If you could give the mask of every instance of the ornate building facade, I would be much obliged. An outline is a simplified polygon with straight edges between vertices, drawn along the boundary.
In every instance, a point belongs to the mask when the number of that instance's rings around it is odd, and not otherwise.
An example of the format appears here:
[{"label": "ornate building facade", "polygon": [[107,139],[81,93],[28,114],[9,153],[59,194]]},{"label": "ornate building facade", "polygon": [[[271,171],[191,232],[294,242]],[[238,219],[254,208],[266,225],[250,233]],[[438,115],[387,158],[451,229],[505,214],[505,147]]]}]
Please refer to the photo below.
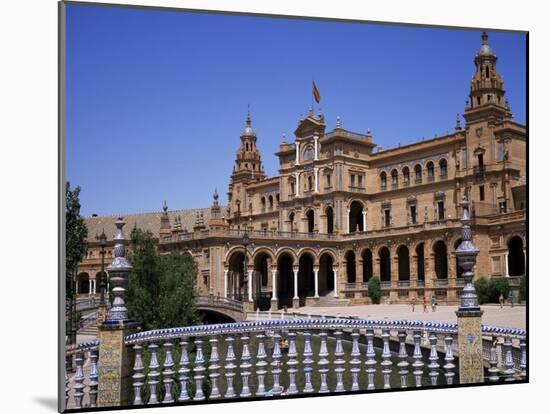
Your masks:
[{"label": "ornate building facade", "polygon": [[[517,292],[518,278],[526,272],[526,128],[514,120],[497,67],[497,59],[484,32],[481,46],[474,59],[475,71],[470,83],[470,96],[463,113],[464,127],[458,115],[453,133],[395,148],[379,150],[371,133],[361,134],[346,130],[338,118],[334,130],[327,131],[324,115],[311,112],[297,124],[294,142],[282,141],[276,155],[279,159],[279,176],[266,177],[249,113],[242,133],[228,190],[228,206],[219,206],[217,193],[210,209],[175,211],[125,216],[128,223],[151,230],[157,238],[160,252],[178,252],[191,254],[197,263],[199,288],[202,293],[237,298],[252,308],[275,309],[323,303],[369,303],[367,284],[372,277],[380,277],[384,301],[393,303],[408,302],[413,298],[436,295],[441,303],[457,303],[462,283],[454,252],[460,241],[459,203],[464,195],[471,203],[475,243],[480,249],[475,271],[477,277],[509,277],[512,288]],[[91,238],[89,255],[80,266],[80,292],[93,291],[99,264],[97,240]],[[86,218],[91,235],[102,230],[114,234],[114,216]]]}]

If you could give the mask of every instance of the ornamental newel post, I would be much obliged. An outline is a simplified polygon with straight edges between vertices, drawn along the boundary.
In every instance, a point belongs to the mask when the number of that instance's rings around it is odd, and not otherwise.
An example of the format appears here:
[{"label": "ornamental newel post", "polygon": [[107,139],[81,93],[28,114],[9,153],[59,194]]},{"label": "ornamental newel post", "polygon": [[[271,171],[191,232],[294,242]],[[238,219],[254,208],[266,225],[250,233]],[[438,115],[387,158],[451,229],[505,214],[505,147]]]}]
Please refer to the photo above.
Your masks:
[{"label": "ornamental newel post", "polygon": [[461,203],[462,210],[461,221],[462,225],[461,232],[462,241],[455,251],[459,267],[463,270],[462,274],[465,284],[460,299],[460,305],[457,312],[456,310],[458,333],[459,367],[459,379],[461,384],[468,383],[483,383],[482,325],[481,318],[483,313],[480,309],[475,289],[472,283],[473,277],[473,270],[479,250],[473,243],[470,222],[469,201],[464,197]]},{"label": "ornamental newel post", "polygon": [[115,222],[117,230],[114,239],[115,244],[114,251],[115,257],[107,267],[109,273],[114,298],[106,319],[99,327],[99,356],[98,367],[99,375],[98,398],[98,407],[129,405],[133,402],[132,381],[132,370],[134,363],[134,352],[132,348],[124,344],[124,337],[136,331],[137,323],[128,318],[128,312],[124,300],[125,286],[132,268],[125,256],[126,252],[125,239],[123,229],[125,222],[121,217]]}]

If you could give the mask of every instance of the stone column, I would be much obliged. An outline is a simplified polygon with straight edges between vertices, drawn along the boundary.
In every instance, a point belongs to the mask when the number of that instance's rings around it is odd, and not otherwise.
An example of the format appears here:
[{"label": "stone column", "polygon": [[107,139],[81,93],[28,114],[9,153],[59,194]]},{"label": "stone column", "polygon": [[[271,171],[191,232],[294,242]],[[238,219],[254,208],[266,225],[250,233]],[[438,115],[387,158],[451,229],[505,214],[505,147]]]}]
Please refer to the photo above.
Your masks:
[{"label": "stone column", "polygon": [[482,342],[482,312],[479,306],[475,289],[472,283],[473,275],[473,269],[479,249],[472,243],[472,232],[470,226],[469,202],[463,197],[461,220],[462,224],[461,233],[462,242],[458,247],[455,252],[463,272],[465,283],[460,300],[460,307],[456,313],[457,319],[459,362],[459,376],[461,384],[470,383],[483,383],[484,374]]},{"label": "stone column", "polygon": [[228,296],[228,274],[229,270],[226,268],[224,268],[224,298],[227,298]]},{"label": "stone column", "polygon": [[339,297],[338,288],[338,269],[337,267],[333,267],[334,283],[334,290],[333,295],[336,299],[337,298]]},{"label": "stone column", "polygon": [[346,220],[346,233],[350,233],[349,222],[350,222],[349,217],[350,213],[350,209],[348,207],[347,211]]},{"label": "stone column", "polygon": [[504,256],[505,270],[505,277],[509,277],[509,272],[508,257],[509,253],[507,251]]},{"label": "stone column", "polygon": [[366,209],[363,209],[362,213],[363,217],[363,231],[366,232],[367,228],[367,213]]},{"label": "stone column", "polygon": [[253,270],[248,270],[248,300],[249,302],[253,302],[252,290],[253,288],[253,274],[254,270],[252,269]]},{"label": "stone column", "polygon": [[395,301],[398,299],[398,292],[397,292],[399,276],[398,271],[398,258],[396,253],[390,250],[390,265],[391,281],[390,300]]},{"label": "stone column", "polygon": [[418,277],[417,259],[418,259],[417,255],[409,255],[410,280],[410,287],[409,296],[410,298],[415,297],[417,297],[416,292]]},{"label": "stone column", "polygon": [[319,191],[319,168],[317,167],[314,168],[315,185],[314,189],[315,193],[318,193]]},{"label": "stone column", "polygon": [[299,267],[297,266],[293,266],[294,287],[293,306],[294,308],[298,308],[299,306],[298,286],[298,275]]},{"label": "stone column", "polygon": [[314,160],[318,160],[318,142],[319,138],[318,136],[314,136]]},{"label": "stone column", "polygon": [[296,181],[296,190],[295,194],[297,198],[298,197],[300,196],[300,173],[298,172],[295,173]]},{"label": "stone column", "polygon": [[133,348],[124,345],[124,337],[136,331],[137,325],[134,321],[129,320],[124,301],[125,285],[132,267],[125,257],[125,240],[123,232],[124,221],[120,217],[116,222],[117,232],[114,238],[115,244],[115,257],[107,269],[110,279],[114,286],[113,291],[114,299],[112,305],[107,314],[107,318],[99,327],[99,347],[98,372],[100,380],[98,387],[98,407],[109,407],[132,404],[132,372],[134,355]]},{"label": "stone column", "polygon": [[296,154],[296,156],[295,165],[299,165],[300,164],[299,161],[299,150],[300,144],[299,142],[295,142]]},{"label": "stone column", "polygon": [[315,298],[319,298],[319,294],[318,281],[319,283],[318,276],[319,268],[318,266],[314,266],[313,271],[314,269],[314,282],[315,292],[314,296]]}]

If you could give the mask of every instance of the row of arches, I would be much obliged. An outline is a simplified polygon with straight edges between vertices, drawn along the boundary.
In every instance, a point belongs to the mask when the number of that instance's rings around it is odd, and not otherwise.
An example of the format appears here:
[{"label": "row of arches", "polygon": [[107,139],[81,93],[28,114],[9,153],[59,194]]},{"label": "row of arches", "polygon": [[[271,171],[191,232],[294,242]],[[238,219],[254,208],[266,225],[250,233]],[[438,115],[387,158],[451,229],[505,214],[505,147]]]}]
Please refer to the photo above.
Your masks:
[{"label": "row of arches", "polygon": [[[82,272],[77,275],[76,280],[76,284],[75,288],[76,290],[76,294],[80,295],[87,294],[94,294],[99,293],[99,289],[101,281],[101,277],[102,273],[101,272],[97,272],[94,278],[91,278],[88,272]],[[106,271],[104,275],[107,275]]]},{"label": "row of arches", "polygon": [[[382,189],[387,189],[388,177],[391,178],[392,189],[398,187],[399,183],[399,176],[401,175],[401,178],[404,185],[408,185],[410,182],[410,178],[411,172],[408,166],[402,167],[401,174],[400,174],[396,168],[392,169],[389,174],[385,171],[380,172],[380,184]],[[428,180],[432,180],[435,176],[435,165],[433,161],[428,161],[423,168],[421,164],[417,164],[413,167],[413,171],[416,183],[422,182],[423,170],[426,169]],[[443,158],[438,161],[440,176],[441,179],[445,179],[448,174],[448,164],[446,159]]]}]

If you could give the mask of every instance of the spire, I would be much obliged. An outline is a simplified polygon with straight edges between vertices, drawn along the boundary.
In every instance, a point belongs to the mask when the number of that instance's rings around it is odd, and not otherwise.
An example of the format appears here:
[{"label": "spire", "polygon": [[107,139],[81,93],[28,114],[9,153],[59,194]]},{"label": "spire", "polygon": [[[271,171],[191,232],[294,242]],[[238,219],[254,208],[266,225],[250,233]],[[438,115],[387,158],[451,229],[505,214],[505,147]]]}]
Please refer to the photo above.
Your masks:
[{"label": "spire", "polygon": [[342,127],[341,120],[339,116],[337,116],[336,121],[336,129],[340,129]]},{"label": "spire", "polygon": [[460,131],[461,129],[460,116],[457,112],[456,117],[455,131]]},{"label": "spire", "polygon": [[217,188],[216,187],[214,193],[213,197],[214,201],[214,206],[218,206],[218,200],[219,196],[217,192]]},{"label": "spire", "polygon": [[248,105],[247,110],[247,115],[245,128],[242,133],[240,137],[251,137],[255,138],[257,136],[256,135],[251,126],[251,124],[250,105]]},{"label": "spire", "polygon": [[163,207],[163,211],[166,212],[168,208],[166,201],[167,200],[164,200]]}]

